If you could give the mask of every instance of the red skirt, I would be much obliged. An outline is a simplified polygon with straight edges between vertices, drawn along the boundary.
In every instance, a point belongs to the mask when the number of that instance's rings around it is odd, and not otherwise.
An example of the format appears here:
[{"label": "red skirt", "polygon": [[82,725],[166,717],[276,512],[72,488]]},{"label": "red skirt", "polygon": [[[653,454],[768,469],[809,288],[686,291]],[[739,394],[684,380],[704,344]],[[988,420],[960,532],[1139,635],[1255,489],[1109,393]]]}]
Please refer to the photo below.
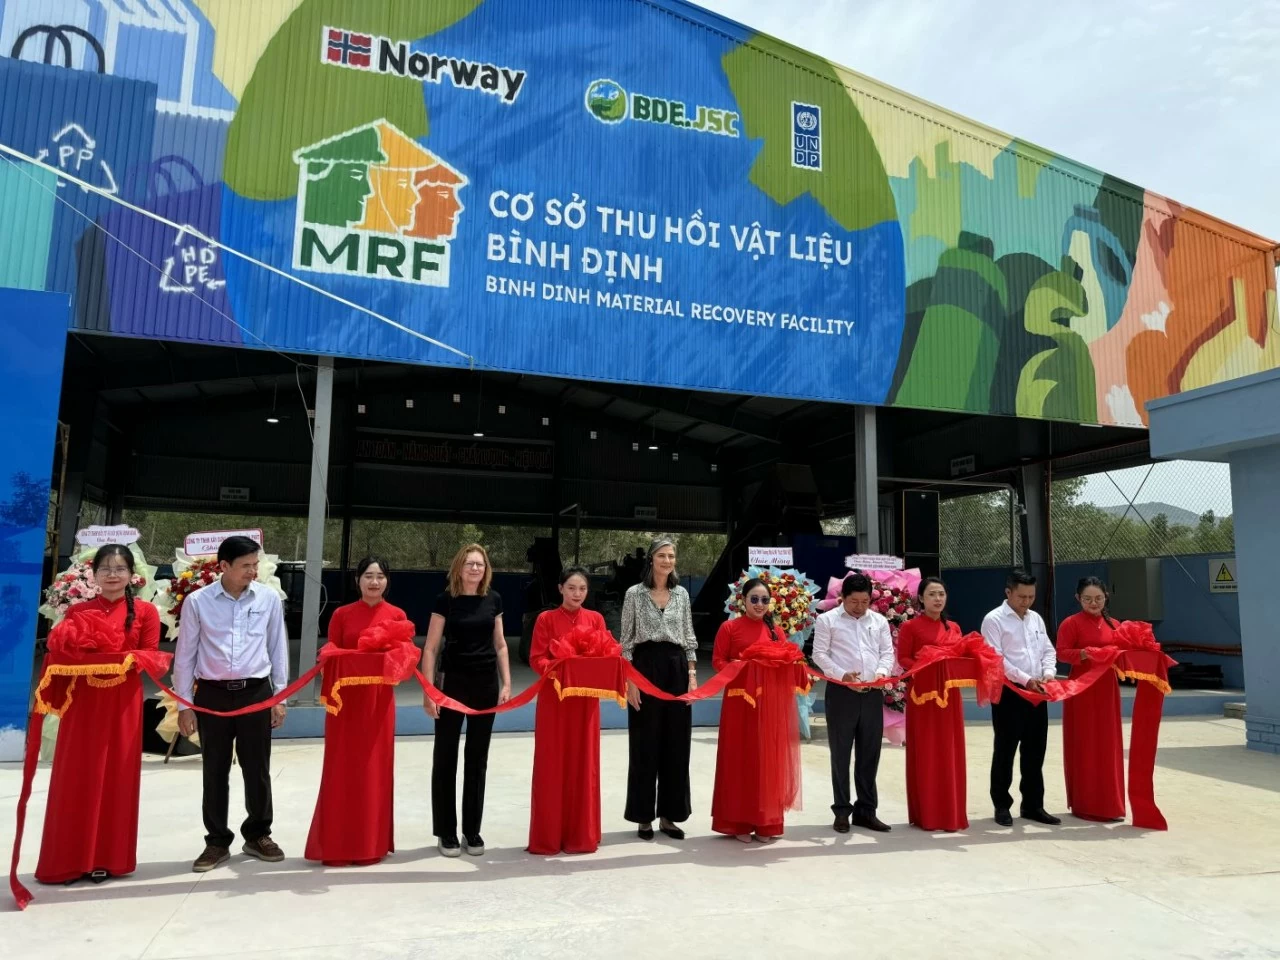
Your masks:
[{"label": "red skirt", "polygon": [[541,855],[596,852],[601,840],[600,757],[600,701],[592,696],[571,696],[560,699],[552,683],[548,681],[543,686],[537,698],[530,823],[528,852]]},{"label": "red skirt", "polygon": [[[344,686],[340,691],[342,706],[338,714],[326,716],[323,768],[319,793],[304,853],[306,859],[334,866],[375,863],[394,850],[393,821],[395,705],[393,685]],[[329,691],[335,670],[342,669],[349,675],[371,672],[359,668],[363,657],[346,657],[326,665],[324,689]],[[381,654],[370,654],[377,657],[377,667],[381,671]]]},{"label": "red skirt", "polygon": [[[726,691],[721,708],[712,809],[712,830],[720,834],[737,835],[782,836],[784,828],[784,812],[800,806],[798,709],[795,698],[797,672],[791,667],[765,668],[753,664],[743,671],[740,684]],[[748,693],[756,701],[754,706],[742,693]]]},{"label": "red skirt", "polygon": [[[129,672],[122,683],[111,687],[91,687],[86,676],[76,677],[71,703],[60,722],[48,795],[41,848],[35,876],[40,883],[56,884],[75,879],[99,869],[115,876],[131,874],[136,868],[142,741],[142,686],[137,672]],[[56,703],[65,701],[61,693],[52,693],[45,698]],[[65,685],[68,680],[59,678],[53,683]]]},{"label": "red skirt", "polygon": [[934,699],[918,705],[911,693],[922,696],[929,691],[936,691],[942,697],[947,674],[944,662],[924,670],[913,678],[906,705],[906,776],[909,823],[927,831],[957,831],[967,829],[966,800],[967,784],[963,703],[960,688],[948,690],[947,707],[942,707]]},{"label": "red skirt", "polygon": [[[1063,705],[1064,770],[1068,806],[1074,815],[1083,819],[1104,821],[1124,818],[1126,814],[1124,768],[1124,755],[1119,684],[1114,676],[1102,678],[1080,695],[1067,699]],[[1072,670],[1073,677],[1087,669],[1087,665],[1075,665]]]}]

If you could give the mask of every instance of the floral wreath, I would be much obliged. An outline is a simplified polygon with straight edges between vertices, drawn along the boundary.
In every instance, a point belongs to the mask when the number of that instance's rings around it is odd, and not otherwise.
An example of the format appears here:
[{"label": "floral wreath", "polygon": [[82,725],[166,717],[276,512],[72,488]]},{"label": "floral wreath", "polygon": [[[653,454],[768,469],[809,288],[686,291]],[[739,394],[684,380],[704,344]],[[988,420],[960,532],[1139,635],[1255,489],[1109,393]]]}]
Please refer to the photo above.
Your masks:
[{"label": "floral wreath", "polygon": [[[93,558],[97,552],[98,547],[81,547],[72,559],[67,569],[60,573],[45,591],[43,603],[37,611],[55,626],[63,619],[71,606],[96,598],[102,592],[95,580],[91,565]],[[134,574],[130,582],[137,599],[150,601],[157,592],[158,586],[155,580],[155,568],[148,564],[145,557],[136,544],[128,544],[127,548],[133,558]]]},{"label": "floral wreath", "polygon": [[774,623],[790,638],[811,628],[816,618],[815,598],[819,586],[798,570],[751,566],[733,583],[729,585],[729,595],[725,605],[725,611],[731,619],[745,615],[745,601],[742,589],[750,579],[760,579],[770,592],[769,612],[773,614]]},{"label": "floral wreath", "polygon": [[[171,635],[177,628],[180,620],[182,607],[187,597],[198,590],[220,580],[221,575],[216,557],[206,555],[193,557],[178,548],[173,565],[173,579],[160,581],[153,601],[160,615],[160,620],[169,628]],[[279,561],[278,555],[262,553],[259,557],[257,582],[274,590],[283,601],[287,596],[276,573]]]}]

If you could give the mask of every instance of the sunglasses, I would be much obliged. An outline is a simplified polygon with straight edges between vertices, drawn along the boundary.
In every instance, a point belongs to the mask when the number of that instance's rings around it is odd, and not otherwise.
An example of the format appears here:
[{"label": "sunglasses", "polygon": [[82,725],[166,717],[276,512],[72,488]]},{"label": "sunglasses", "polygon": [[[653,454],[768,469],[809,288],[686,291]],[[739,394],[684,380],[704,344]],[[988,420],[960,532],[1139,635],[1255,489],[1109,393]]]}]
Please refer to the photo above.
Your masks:
[{"label": "sunglasses", "polygon": [[770,601],[768,597],[753,596],[746,598],[746,602],[747,602],[753,605],[767,605]]}]

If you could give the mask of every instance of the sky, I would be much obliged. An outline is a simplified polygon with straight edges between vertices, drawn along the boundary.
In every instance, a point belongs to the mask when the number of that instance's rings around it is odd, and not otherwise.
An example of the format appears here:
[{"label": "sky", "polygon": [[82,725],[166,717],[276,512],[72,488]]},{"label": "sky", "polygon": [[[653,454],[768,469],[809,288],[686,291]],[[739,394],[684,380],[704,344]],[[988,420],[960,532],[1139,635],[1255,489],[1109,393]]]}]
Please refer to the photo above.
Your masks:
[{"label": "sky", "polygon": [[[1192,0],[1076,0],[1069,4],[1037,4],[1019,0],[810,0],[798,5],[768,0],[702,0],[700,5],[933,103],[1279,241],[1280,236],[1280,0],[1245,0],[1221,5]],[[1168,463],[1116,472],[1089,478],[1083,496],[1101,505],[1119,504],[1136,494],[1138,502],[1160,501],[1198,512],[1230,513],[1229,474],[1224,464]]]},{"label": "sky", "polygon": [[936,104],[1269,237],[1280,240],[1280,163],[1277,159],[1280,79],[1280,0],[1245,0],[1220,5],[1193,0],[1075,0],[1071,3],[1040,4],[1017,0],[811,0],[785,4],[774,0],[701,0],[702,6]]}]

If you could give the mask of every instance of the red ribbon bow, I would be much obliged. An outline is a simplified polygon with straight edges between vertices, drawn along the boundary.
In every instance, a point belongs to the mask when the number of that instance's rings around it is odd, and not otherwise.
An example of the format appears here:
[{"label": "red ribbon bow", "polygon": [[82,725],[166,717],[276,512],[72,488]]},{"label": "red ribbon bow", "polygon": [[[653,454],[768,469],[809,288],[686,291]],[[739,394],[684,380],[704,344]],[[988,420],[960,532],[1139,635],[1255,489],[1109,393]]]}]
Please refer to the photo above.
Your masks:
[{"label": "red ribbon bow", "polygon": [[94,611],[87,611],[62,620],[49,632],[47,644],[49,653],[60,658],[74,658],[91,653],[122,653],[128,646],[126,637],[122,628],[111,623],[104,614]]},{"label": "red ribbon bow", "polygon": [[552,641],[549,646],[550,655],[555,661],[575,657],[584,657],[607,658],[621,655],[621,647],[611,633],[606,629],[584,625],[576,626],[566,634]]}]

